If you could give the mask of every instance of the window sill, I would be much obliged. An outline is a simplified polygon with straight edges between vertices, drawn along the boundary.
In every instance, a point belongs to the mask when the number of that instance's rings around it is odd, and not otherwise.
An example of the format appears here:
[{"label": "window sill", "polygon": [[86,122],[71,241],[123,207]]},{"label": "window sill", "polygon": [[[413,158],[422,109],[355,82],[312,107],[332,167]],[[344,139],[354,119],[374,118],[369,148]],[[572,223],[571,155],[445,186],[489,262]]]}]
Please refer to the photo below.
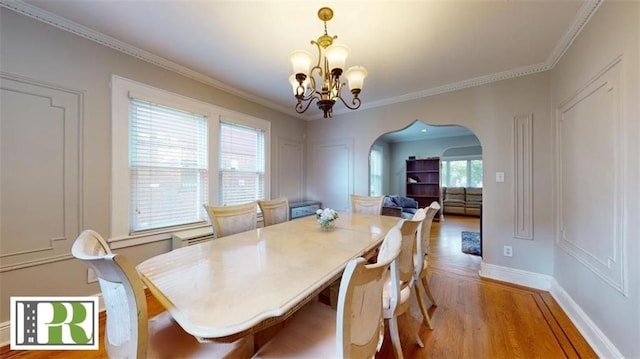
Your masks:
[{"label": "window sill", "polygon": [[[107,241],[112,250],[148,244],[161,241],[170,240],[172,239],[172,234],[179,231],[208,227],[210,225],[208,222],[203,224],[198,222],[198,224],[178,227],[156,231],[151,231],[132,235],[109,238]],[[263,217],[260,212],[257,216],[257,228],[263,227]]]},{"label": "window sill", "polygon": [[107,240],[112,250],[147,244],[160,241],[171,240],[173,233],[184,230],[200,228],[211,226],[207,223],[199,223],[195,225],[176,227],[169,229],[164,229],[156,231],[150,231],[132,235],[110,238]]}]

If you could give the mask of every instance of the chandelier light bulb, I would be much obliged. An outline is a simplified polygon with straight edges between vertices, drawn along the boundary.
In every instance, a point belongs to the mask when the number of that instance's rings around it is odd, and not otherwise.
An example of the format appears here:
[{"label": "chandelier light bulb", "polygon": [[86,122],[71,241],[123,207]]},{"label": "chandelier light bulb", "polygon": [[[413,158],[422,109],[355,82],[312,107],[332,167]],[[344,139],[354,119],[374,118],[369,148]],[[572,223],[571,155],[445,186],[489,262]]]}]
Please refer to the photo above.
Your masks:
[{"label": "chandelier light bulb", "polygon": [[309,52],[302,50],[292,52],[289,56],[289,60],[291,61],[293,68],[293,74],[303,74],[307,76],[309,75],[309,69],[311,65],[312,61],[312,56]]},{"label": "chandelier light bulb", "polygon": [[351,91],[357,90],[358,92],[362,90],[364,80],[368,74],[367,70],[361,66],[354,66],[349,68],[345,74],[349,83],[349,87]]},{"label": "chandelier light bulb", "polygon": [[325,55],[328,63],[329,70],[333,72],[335,69],[339,69],[341,73],[345,69],[346,59],[349,53],[349,49],[346,45],[338,44],[334,44],[328,47],[327,47]]}]

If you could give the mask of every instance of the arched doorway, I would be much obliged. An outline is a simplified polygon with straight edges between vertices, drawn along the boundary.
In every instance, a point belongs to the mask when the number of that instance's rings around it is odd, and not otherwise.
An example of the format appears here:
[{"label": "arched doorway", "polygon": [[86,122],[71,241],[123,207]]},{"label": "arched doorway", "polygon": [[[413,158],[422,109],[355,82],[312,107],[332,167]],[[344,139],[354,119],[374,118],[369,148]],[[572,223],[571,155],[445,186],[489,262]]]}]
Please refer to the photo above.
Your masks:
[{"label": "arched doorway", "polygon": [[370,148],[369,181],[370,195],[392,195],[413,198],[418,191],[413,190],[408,193],[407,189],[422,185],[408,183],[410,175],[407,171],[407,160],[435,158],[440,158],[440,192],[441,218],[448,215],[455,216],[463,216],[465,221],[474,221],[479,227],[481,223],[483,175],[482,156],[482,146],[477,136],[467,128],[455,125],[441,126],[433,126],[417,120],[408,127],[381,135]]}]

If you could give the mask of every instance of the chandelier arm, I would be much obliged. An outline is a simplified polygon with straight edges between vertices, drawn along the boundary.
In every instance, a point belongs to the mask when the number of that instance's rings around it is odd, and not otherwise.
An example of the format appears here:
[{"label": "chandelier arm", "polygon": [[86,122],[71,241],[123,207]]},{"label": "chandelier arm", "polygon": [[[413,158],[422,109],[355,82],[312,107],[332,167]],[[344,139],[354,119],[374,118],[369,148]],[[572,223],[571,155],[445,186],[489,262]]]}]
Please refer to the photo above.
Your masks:
[{"label": "chandelier arm", "polygon": [[310,74],[314,71],[313,70],[317,68],[319,70],[319,74],[322,79],[323,75],[322,69],[320,66],[320,65],[322,58],[322,52],[320,44],[314,40],[311,40],[311,44],[312,44],[316,45],[318,52],[317,62],[315,66],[311,69]]},{"label": "chandelier arm", "polygon": [[[344,70],[338,65],[332,70],[329,66],[329,60],[326,56],[326,51],[331,47],[338,36],[330,36],[327,32],[327,23],[333,16],[333,11],[327,7],[323,7],[318,12],[318,16],[324,23],[324,33],[316,40],[311,40],[309,44],[316,45],[318,55],[316,64],[308,71],[312,60],[309,53],[304,58],[289,56],[293,64],[296,78],[300,86],[294,91],[297,102],[295,106],[296,112],[304,113],[315,100],[319,109],[323,111],[325,119],[333,117],[333,107],[338,98],[346,108],[353,110],[360,108],[361,104],[360,94],[361,88],[351,89],[352,99],[349,104],[342,96],[342,89],[347,84],[340,82]],[[367,73],[363,67],[357,66],[354,71],[356,80],[360,80],[360,85]],[[340,60],[340,56],[345,55],[341,50],[336,50],[338,56],[335,60]],[[302,73],[302,64],[305,68]]]},{"label": "chandelier arm", "polygon": [[313,98],[316,94],[317,93],[316,88],[315,78],[312,74],[313,68],[308,79],[309,79],[309,83],[310,91],[307,96],[304,96],[299,99],[302,101],[308,101]]},{"label": "chandelier arm", "polygon": [[313,67],[312,67],[309,73],[309,82],[313,90],[317,90],[316,83],[316,79],[314,75],[314,71],[317,71],[319,78],[323,79],[323,69],[319,66],[315,66]]},{"label": "chandelier arm", "polygon": [[309,98],[304,100],[304,101],[308,101],[305,106],[302,101],[299,101],[295,107],[296,112],[299,113],[304,113],[310,106],[313,102],[313,101],[319,99],[315,96],[310,96]]},{"label": "chandelier arm", "polygon": [[361,101],[359,97],[354,96],[354,97],[352,100],[353,107],[348,104],[347,103],[342,97],[340,94],[337,98],[340,99],[344,106],[352,110],[358,109],[360,107],[361,103]]}]

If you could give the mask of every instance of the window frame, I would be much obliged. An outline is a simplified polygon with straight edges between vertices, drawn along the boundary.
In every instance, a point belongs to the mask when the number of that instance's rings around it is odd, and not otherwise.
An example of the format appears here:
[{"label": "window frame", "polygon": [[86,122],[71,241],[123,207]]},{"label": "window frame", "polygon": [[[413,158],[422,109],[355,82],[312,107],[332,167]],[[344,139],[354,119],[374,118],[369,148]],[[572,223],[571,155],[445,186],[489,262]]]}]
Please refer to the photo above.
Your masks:
[{"label": "window frame", "polygon": [[[270,155],[269,151],[270,145],[270,122],[259,119],[247,117],[239,118],[232,116],[220,116],[217,126],[219,130],[221,123],[240,126],[263,131],[263,140],[265,148],[263,152],[264,160],[264,188],[263,192],[265,201],[266,200],[270,199],[269,162]],[[220,147],[220,141],[221,133],[218,136],[217,148],[218,154],[216,158],[217,163],[216,176],[218,183],[223,171],[220,167],[220,158],[221,154]],[[224,205],[219,197],[218,193],[216,193],[216,205]],[[219,182],[216,190],[221,191],[221,185]],[[261,213],[258,207],[258,213],[261,214]]]},{"label": "window frame", "polygon": [[[381,196],[383,192],[383,188],[384,162],[384,148],[379,145],[374,145],[371,150],[369,158],[370,162],[370,173],[369,196]],[[380,173],[375,175],[373,172],[373,153],[378,151],[380,161],[379,165]],[[374,193],[372,179],[374,176],[379,177],[379,187],[378,189],[379,193]]]},{"label": "window frame", "polygon": [[166,106],[200,114],[206,117],[208,122],[208,168],[209,180],[208,196],[209,204],[218,204],[219,170],[219,122],[224,121],[265,130],[264,146],[265,164],[265,197],[270,199],[271,175],[270,171],[271,145],[271,122],[230,110],[165,90],[141,83],[116,75],[111,75],[111,160],[110,237],[107,242],[115,242],[134,239],[136,245],[170,238],[171,233],[181,230],[209,226],[208,221],[148,230],[132,234],[129,230],[130,197],[129,144],[129,122],[130,96]]},{"label": "window frame", "polygon": [[[445,157],[441,158],[441,163],[442,167],[441,172],[443,175],[446,174],[446,178],[441,178],[441,187],[452,187],[449,184],[451,174],[450,165],[450,161],[466,161],[467,163],[466,169],[467,179],[467,184],[463,187],[472,187],[468,184],[471,180],[471,161],[478,160],[482,161],[483,175],[483,186],[484,184],[484,162],[482,156],[453,156],[451,157]],[[477,188],[482,188],[481,186]],[[446,169],[444,168],[446,165]]]}]

